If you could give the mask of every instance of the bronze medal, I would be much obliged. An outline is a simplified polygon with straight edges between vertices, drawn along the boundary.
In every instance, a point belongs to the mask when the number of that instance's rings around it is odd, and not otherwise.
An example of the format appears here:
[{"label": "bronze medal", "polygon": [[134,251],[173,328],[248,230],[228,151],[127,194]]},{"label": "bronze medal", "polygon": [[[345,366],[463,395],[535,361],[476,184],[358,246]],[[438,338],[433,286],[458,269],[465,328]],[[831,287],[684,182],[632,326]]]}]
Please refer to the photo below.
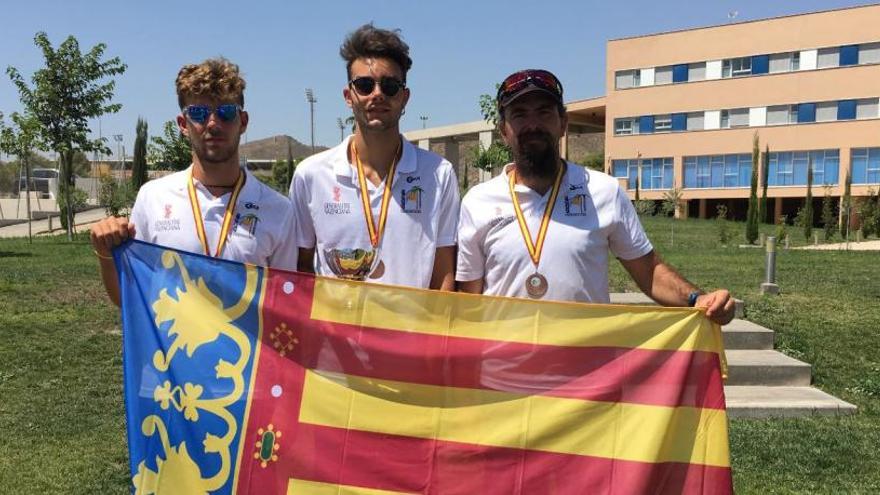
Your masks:
[{"label": "bronze medal", "polygon": [[548,289],[548,282],[546,278],[539,273],[536,272],[528,277],[527,278],[525,284],[526,291],[531,298],[538,299],[542,298],[546,293]]}]

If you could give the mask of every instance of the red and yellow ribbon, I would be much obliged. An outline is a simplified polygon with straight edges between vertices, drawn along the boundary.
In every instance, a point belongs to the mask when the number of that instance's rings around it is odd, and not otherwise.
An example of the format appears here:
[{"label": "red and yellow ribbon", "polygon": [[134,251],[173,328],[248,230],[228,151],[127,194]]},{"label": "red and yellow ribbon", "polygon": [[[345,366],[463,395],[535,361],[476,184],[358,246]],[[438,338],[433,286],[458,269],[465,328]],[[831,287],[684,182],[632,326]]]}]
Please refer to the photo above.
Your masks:
[{"label": "red and yellow ribbon", "polygon": [[533,263],[537,269],[540,259],[550,220],[555,204],[566,165],[563,162],[560,166],[555,179],[547,205],[546,205],[539,229],[537,240],[533,243],[532,238],[521,207],[514,189],[515,185],[515,169],[511,170],[509,177],[509,189],[518,223]]},{"label": "red and yellow ribbon", "polygon": [[[241,170],[226,208],[226,209],[214,257],[219,257],[223,251],[230,229],[237,200],[245,181],[245,175]],[[196,193],[192,173],[191,171],[188,183],[188,192],[197,233],[204,250],[205,255],[211,256],[210,250],[202,214]]]},{"label": "red and yellow ribbon", "polygon": [[357,169],[361,200],[365,218],[372,246],[377,248],[381,240],[387,220],[388,206],[392,197],[392,185],[399,158],[401,147],[400,141],[386,177],[385,185],[381,204],[379,220],[379,225],[375,227],[365,175],[362,163],[357,152],[356,145],[352,141],[352,151],[355,158]]}]

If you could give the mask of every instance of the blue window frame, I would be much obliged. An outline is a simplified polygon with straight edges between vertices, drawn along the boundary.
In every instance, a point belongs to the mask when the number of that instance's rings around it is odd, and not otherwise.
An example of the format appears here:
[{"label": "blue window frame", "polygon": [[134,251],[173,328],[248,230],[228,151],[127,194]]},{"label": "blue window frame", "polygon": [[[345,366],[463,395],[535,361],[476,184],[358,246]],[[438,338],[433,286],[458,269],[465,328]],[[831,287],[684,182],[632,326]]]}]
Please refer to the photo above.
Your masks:
[{"label": "blue window frame", "polygon": [[851,153],[852,169],[852,184],[875,184],[880,183],[880,148],[854,148]]},{"label": "blue window frame", "polygon": [[807,169],[811,160],[813,167],[813,185],[834,185],[838,184],[839,162],[839,151],[835,149],[828,150],[819,150],[788,152],[771,152],[769,157],[768,180],[768,186],[805,186],[807,182]]},{"label": "blue window frame", "polygon": [[612,160],[612,175],[617,178],[628,178],[627,189],[634,189],[638,175],[638,160],[631,159],[629,160]]},{"label": "blue window frame", "polygon": [[729,154],[723,155],[684,157],[684,188],[726,188],[749,187],[751,178],[751,154]]},{"label": "blue window frame", "polygon": [[672,131],[683,131],[687,130],[687,113],[676,113],[671,115],[672,123]]},{"label": "blue window frame", "polygon": [[672,72],[673,79],[673,83],[679,83],[688,81],[688,64],[678,64],[673,66],[673,74]]},{"label": "blue window frame", "polygon": [[797,106],[798,110],[798,123],[802,123],[815,122],[816,118],[816,107],[815,103],[802,103]]},{"label": "blue window frame", "polygon": [[859,45],[848,45],[844,46],[841,46],[839,50],[839,66],[857,65],[859,62]]},{"label": "blue window frame", "polygon": [[752,57],[751,64],[751,74],[765,74],[769,73],[769,55],[757,55]]},{"label": "blue window frame", "polygon": [[856,100],[838,100],[837,120],[852,120],[856,118],[856,106],[857,104]]},{"label": "blue window frame", "polygon": [[641,163],[641,177],[640,188],[646,190],[671,189],[673,185],[673,160],[670,156],[663,158],[642,159]]},{"label": "blue window frame", "polygon": [[641,116],[639,119],[639,134],[649,134],[654,132],[654,116],[653,115],[649,116]]}]

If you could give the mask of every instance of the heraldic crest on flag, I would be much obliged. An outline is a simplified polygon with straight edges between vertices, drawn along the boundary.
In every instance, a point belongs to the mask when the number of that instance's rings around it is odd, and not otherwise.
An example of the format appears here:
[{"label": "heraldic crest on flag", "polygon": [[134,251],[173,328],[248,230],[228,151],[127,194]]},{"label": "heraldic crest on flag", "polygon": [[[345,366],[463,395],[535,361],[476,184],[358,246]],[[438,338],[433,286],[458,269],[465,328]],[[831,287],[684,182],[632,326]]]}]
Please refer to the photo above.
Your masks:
[{"label": "heraldic crest on flag", "polygon": [[697,310],[560,303],[446,293],[325,278],[234,263],[135,241],[114,250],[123,301],[125,397],[133,493],[368,494],[431,493],[732,493],[722,374],[724,367],[720,330]]}]

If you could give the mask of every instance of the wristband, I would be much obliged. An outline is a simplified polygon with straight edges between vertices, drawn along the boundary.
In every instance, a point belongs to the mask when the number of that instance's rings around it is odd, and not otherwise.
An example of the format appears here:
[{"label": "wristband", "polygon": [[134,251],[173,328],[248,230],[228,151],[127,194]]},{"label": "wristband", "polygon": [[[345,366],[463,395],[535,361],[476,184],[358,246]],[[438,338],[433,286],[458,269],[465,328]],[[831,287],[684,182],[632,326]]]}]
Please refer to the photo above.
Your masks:
[{"label": "wristband", "polygon": [[694,307],[701,292],[697,291],[693,291],[689,293],[688,298],[688,306],[690,307]]},{"label": "wristband", "polygon": [[100,259],[108,260],[112,260],[114,258],[111,256],[106,256],[101,254],[96,251],[98,250],[93,249],[93,253]]}]

